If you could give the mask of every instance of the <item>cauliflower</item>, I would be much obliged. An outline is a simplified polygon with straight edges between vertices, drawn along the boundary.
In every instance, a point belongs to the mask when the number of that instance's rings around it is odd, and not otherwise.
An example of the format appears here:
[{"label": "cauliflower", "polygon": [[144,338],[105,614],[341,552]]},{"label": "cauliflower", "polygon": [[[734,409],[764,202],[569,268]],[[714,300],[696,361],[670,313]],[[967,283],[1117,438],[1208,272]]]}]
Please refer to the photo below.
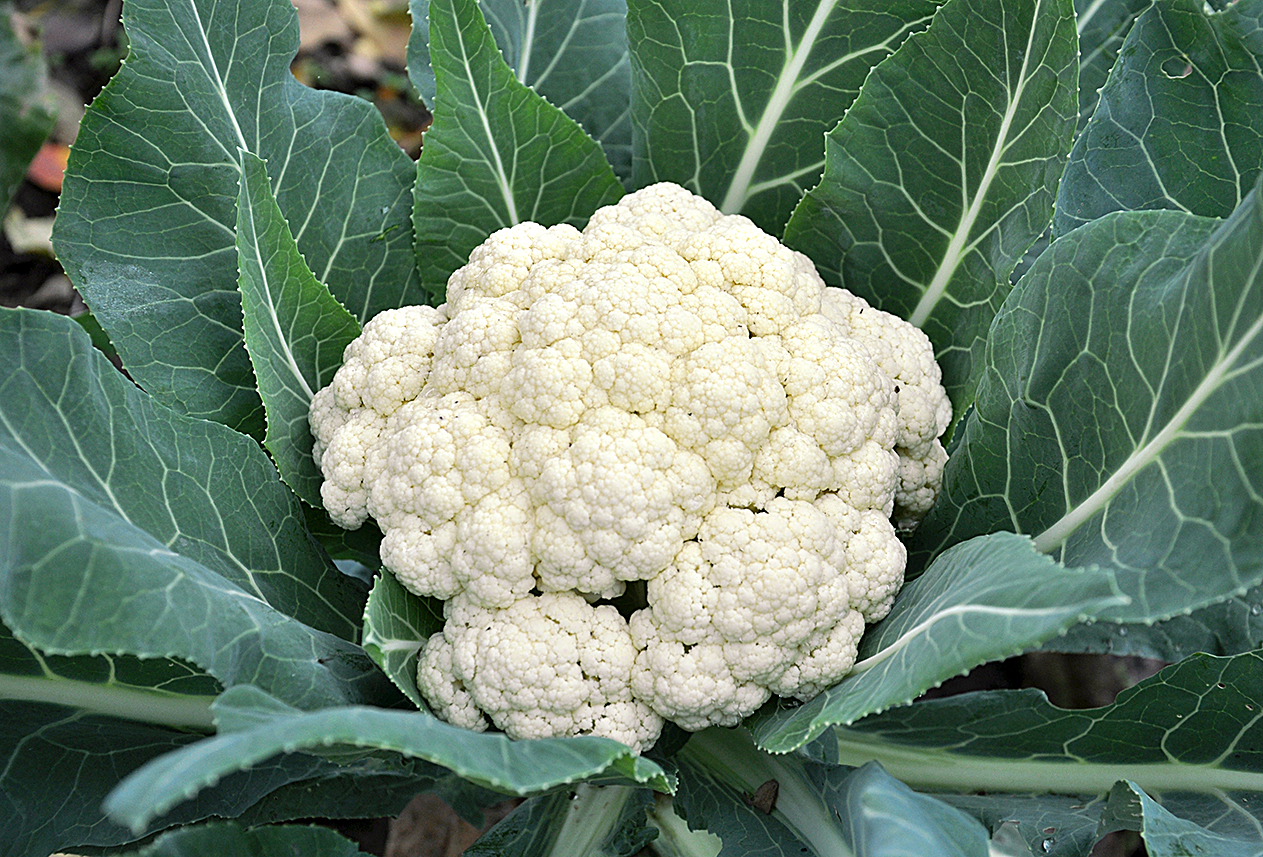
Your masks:
[{"label": "cauliflower", "polygon": [[906,554],[895,527],[911,528],[934,502],[946,456],[939,440],[952,414],[924,333],[841,289],[825,287],[810,262],[739,216],[726,216],[679,186],[658,183],[596,212],[585,229],[525,223],[494,233],[449,280],[445,305],[384,311],[366,325],[331,384],[314,397],[310,414],[325,506],[336,523],[354,529],[370,516],[382,527],[382,565],[412,592],[445,600],[445,626],[426,642],[418,667],[418,687],[437,715],[469,729],[496,727],[515,737],[591,734],[612,737],[640,750],[652,745],[665,718],[691,730],[737,723],[774,694],[808,699],[849,672],[864,625],[885,616],[902,581]]}]

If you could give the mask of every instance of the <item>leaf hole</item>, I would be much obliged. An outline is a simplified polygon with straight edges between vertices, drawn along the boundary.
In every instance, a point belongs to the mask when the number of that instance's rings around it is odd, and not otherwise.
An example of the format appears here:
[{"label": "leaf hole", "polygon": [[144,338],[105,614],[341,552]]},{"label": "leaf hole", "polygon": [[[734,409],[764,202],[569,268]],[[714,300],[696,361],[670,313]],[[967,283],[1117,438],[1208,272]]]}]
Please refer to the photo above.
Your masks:
[{"label": "leaf hole", "polygon": [[1193,70],[1192,64],[1186,56],[1178,55],[1169,58],[1162,63],[1161,68],[1164,75],[1170,79],[1182,79],[1190,75]]}]

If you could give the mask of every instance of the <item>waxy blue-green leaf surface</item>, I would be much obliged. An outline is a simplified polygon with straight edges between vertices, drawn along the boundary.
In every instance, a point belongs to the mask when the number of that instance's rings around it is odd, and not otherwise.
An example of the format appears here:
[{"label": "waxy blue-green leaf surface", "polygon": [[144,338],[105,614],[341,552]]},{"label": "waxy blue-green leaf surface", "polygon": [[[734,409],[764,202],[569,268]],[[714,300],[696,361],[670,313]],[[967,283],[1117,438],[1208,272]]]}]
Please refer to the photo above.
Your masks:
[{"label": "waxy blue-green leaf surface", "polygon": [[274,466],[252,440],[218,424],[181,416],[153,401],[114,369],[72,320],[42,312],[9,309],[0,313],[0,355],[9,372],[0,382],[0,518],[10,536],[0,544],[0,617],[18,639],[48,653],[68,655],[104,652],[184,659],[227,685],[250,680],[299,706],[359,701],[383,680],[356,645],[363,594],[361,585],[339,573],[305,529],[298,501],[279,481]]},{"label": "waxy blue-green leaf surface", "polygon": [[1092,117],[1076,143],[1059,192],[1055,227],[1058,235],[1114,210],[1169,209],[1224,218],[1240,204],[1263,171],[1263,126],[1256,119],[1263,111],[1263,1],[1241,0],[1216,7],[1201,0],[1158,0],[1136,20],[1127,36]]},{"label": "waxy blue-green leaf surface", "polygon": [[871,73],[843,121],[827,137],[824,177],[800,202],[785,230],[785,243],[811,257],[826,282],[840,285],[925,330],[931,340],[956,412],[963,412],[974,386],[989,323],[1009,290],[1009,274],[1049,223],[1058,180],[1076,128],[1078,60],[1074,11],[1069,0],[1025,0],[1000,4],[989,0],[951,0],[940,8],[928,30],[914,35]]},{"label": "waxy blue-green leaf surface", "polygon": [[1101,90],[1117,58],[1124,40],[1136,18],[1152,4],[1152,0],[1075,0],[1076,24],[1079,36],[1080,58],[1079,85],[1079,109],[1078,130],[1082,131],[1095,110]]},{"label": "waxy blue-green leaf surface", "polygon": [[[215,682],[169,660],[141,660],[115,657],[59,657],[42,655],[13,638],[6,627],[0,624],[0,854],[42,856],[70,846],[121,844],[132,836],[102,815],[98,805],[117,780],[117,771],[132,768],[153,757],[197,739],[198,735],[145,721],[167,717],[175,726],[211,728],[209,704],[216,690]],[[184,821],[196,818],[191,805],[180,810]]]},{"label": "waxy blue-green leaf surface", "polygon": [[[631,176],[630,68],[625,27],[626,0],[482,0],[479,4],[498,46],[517,79],[564,111],[600,143],[616,174],[626,182]],[[414,27],[408,47],[408,71],[422,98],[433,105],[436,81],[430,64],[428,0],[411,0],[410,6]]]},{"label": "waxy blue-green leaf surface", "polygon": [[[135,839],[130,831],[105,817],[100,805],[120,777],[151,759],[198,740],[211,726],[210,704],[219,684],[188,666],[168,659],[139,659],[127,656],[64,657],[41,654],[20,643],[0,625],[0,809],[0,853],[8,857],[42,857],[54,851],[79,851],[81,846],[119,846]],[[261,820],[273,821],[317,815],[342,816],[382,811],[392,796],[382,792],[366,803],[350,782],[335,779],[339,772],[324,761],[292,756],[231,776],[157,820],[155,828],[254,811]],[[334,801],[322,792],[324,782],[337,782],[340,790]],[[423,785],[413,778],[406,797],[395,799],[399,808]],[[303,802],[285,801],[292,784],[302,791]]]},{"label": "waxy blue-green leaf surface", "polygon": [[992,327],[985,374],[973,412],[945,472],[943,494],[913,539],[913,550],[928,553],[978,533],[1007,529],[1031,534],[1037,547],[1071,565],[1097,564],[1115,569],[1131,602],[1102,614],[1113,621],[1151,622],[1237,595],[1263,580],[1263,208],[1263,198],[1257,190],[1223,223],[1177,212],[1119,212],[1059,239],[1035,264]]},{"label": "waxy blue-green leaf surface", "polygon": [[432,0],[429,5],[430,60],[435,76],[434,122],[426,136],[416,175],[414,220],[417,260],[427,293],[436,303],[440,301],[449,275],[466,262],[471,251],[495,230],[529,220],[548,226],[564,222],[582,227],[595,209],[618,200],[623,190],[598,145],[570,118],[518,80],[501,55],[475,0]]},{"label": "waxy blue-green leaf surface", "polygon": [[299,39],[296,14],[289,0],[129,0],[123,10],[130,52],[122,68],[87,112],[71,155],[53,238],[59,257],[136,380],[162,402],[192,415],[215,420],[262,438],[264,414],[242,338],[241,302],[237,289],[236,209],[242,148],[268,161],[274,194],[309,267],[361,321],[385,308],[421,301],[410,228],[413,165],[386,132],[381,116],[364,99],[302,87],[289,70]]},{"label": "waxy blue-green leaf surface", "polygon": [[[110,816],[139,831],[154,817],[234,771],[243,770],[272,757],[301,750],[319,754],[362,758],[379,750],[383,769],[416,758],[438,764],[473,782],[509,794],[529,794],[596,777],[616,777],[661,789],[670,787],[660,766],[610,739],[589,737],[513,741],[502,734],[472,732],[443,722],[425,712],[351,706],[331,707],[316,711],[298,711],[255,688],[244,686],[228,689],[214,704],[220,734],[150,763],[127,778],[110,797],[106,808]],[[395,754],[401,754],[403,761],[391,761]]]},{"label": "waxy blue-green leaf surface", "polygon": [[324,478],[312,454],[313,439],[308,424],[308,414],[313,394],[328,384],[341,364],[344,348],[361,332],[358,322],[311,273],[271,192],[265,164],[249,152],[242,151],[243,168],[237,211],[237,246],[244,336],[268,419],[264,442],[286,483],[306,504],[321,507],[320,486]]},{"label": "waxy blue-green leaf surface", "polygon": [[0,127],[5,131],[0,136],[0,217],[4,214],[23,179],[31,162],[52,129],[54,119],[49,97],[46,91],[44,62],[37,48],[23,45],[12,28],[12,10],[7,5],[0,8]]},{"label": "waxy blue-green leaf surface", "polygon": [[1067,569],[1035,551],[1029,539],[1003,532],[964,543],[943,554],[923,575],[903,588],[889,615],[862,637],[857,663],[848,676],[803,705],[757,716],[749,722],[759,746],[774,752],[792,751],[815,738],[830,725],[851,723],[869,714],[907,703],[925,691],[984,662],[1012,656],[1057,635],[1070,626],[1125,600],[1117,594],[1112,574],[1094,569]]},{"label": "waxy blue-green leaf surface", "polygon": [[[1094,709],[1067,710],[1053,706],[1039,690],[990,691],[924,701],[867,717],[847,727],[838,726],[804,749],[812,757],[832,764],[859,765],[874,760],[912,787],[943,794],[944,799],[987,819],[1018,818],[1029,828],[1052,828],[1053,841],[1044,853],[1082,854],[1058,840],[1073,839],[1083,845],[1085,829],[1108,814],[1100,801],[1119,780],[1131,780],[1162,801],[1169,810],[1226,837],[1258,836],[1263,804],[1256,803],[1263,786],[1263,660],[1257,652],[1229,658],[1195,655],[1120,693],[1114,704]],[[1016,797],[1047,791],[1083,798],[1061,803]],[[1029,830],[1036,848],[1046,839]]]},{"label": "waxy blue-green leaf surface", "polygon": [[854,100],[869,70],[892,53],[910,33],[926,27],[937,5],[932,0],[779,2],[775,0],[742,0],[736,3],[699,5],[688,0],[630,0],[627,28],[632,49],[632,115],[635,129],[633,174],[636,187],[663,180],[678,183],[707,198],[726,213],[744,213],[763,229],[778,236],[804,191],[818,183],[824,163],[823,136],[838,122]]}]

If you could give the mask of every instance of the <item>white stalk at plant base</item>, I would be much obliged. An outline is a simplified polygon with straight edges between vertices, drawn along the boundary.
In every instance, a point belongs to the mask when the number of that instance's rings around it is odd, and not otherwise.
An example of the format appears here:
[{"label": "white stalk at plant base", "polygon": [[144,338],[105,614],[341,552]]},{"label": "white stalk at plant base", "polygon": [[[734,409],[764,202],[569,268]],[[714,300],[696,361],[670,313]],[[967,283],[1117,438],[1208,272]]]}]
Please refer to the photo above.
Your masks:
[{"label": "white stalk at plant base", "polygon": [[806,780],[802,767],[786,765],[782,760],[794,757],[778,757],[758,750],[748,732],[743,729],[713,727],[693,735],[680,753],[681,758],[693,761],[727,785],[740,792],[751,794],[768,780],[777,780],[778,796],[771,815],[783,824],[818,857],[854,857],[853,850],[838,828],[836,818],[821,799],[819,790]]},{"label": "white stalk at plant base", "polygon": [[656,793],[653,807],[648,812],[648,821],[658,832],[658,836],[647,847],[658,857],[717,857],[722,849],[722,839],[707,831],[690,829],[686,821],[675,812],[673,797],[660,793]]},{"label": "white stalk at plant base", "polygon": [[600,847],[613,832],[621,817],[626,803],[638,789],[630,786],[600,786],[582,782],[572,788],[572,796],[566,810],[566,816],[558,835],[548,853],[549,857],[573,857],[577,855],[592,855],[605,853]]}]

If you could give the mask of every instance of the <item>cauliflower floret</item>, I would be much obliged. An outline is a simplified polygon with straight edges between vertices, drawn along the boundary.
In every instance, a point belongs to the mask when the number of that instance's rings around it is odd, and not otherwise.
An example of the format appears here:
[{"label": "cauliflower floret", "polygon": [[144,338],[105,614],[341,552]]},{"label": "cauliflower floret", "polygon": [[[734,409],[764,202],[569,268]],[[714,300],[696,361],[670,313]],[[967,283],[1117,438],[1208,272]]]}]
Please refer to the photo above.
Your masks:
[{"label": "cauliflower floret", "polygon": [[[474,721],[469,701],[499,728],[521,738],[590,734],[614,738],[638,751],[656,741],[664,720],[631,694],[631,676],[636,653],[626,621],[612,605],[592,606],[574,592],[558,592],[525,597],[504,608],[484,608],[469,604],[451,612],[444,630],[428,640],[418,671],[418,686],[441,716]],[[450,672],[450,680],[441,679],[445,666]]]},{"label": "cauliflower floret", "polygon": [[[731,725],[751,712],[771,694],[800,695],[800,684],[827,685],[838,681],[852,664],[858,632],[848,648],[830,637],[838,623],[855,614],[844,564],[850,558],[845,546],[850,533],[836,529],[832,519],[811,503],[775,497],[762,512],[721,507],[706,518],[694,544],[680,553],[678,563],[648,582],[648,608],[637,613],[632,625],[641,647],[636,675],[652,675],[654,680],[634,679],[634,686],[665,717],[693,729],[708,725]],[[718,657],[725,661],[722,705],[711,696],[699,700],[692,692],[690,673],[699,659]],[[805,675],[798,666],[815,653],[815,659]]]},{"label": "cauliflower floret", "polygon": [[952,416],[929,341],[919,330],[822,281],[810,262],[739,216],[727,216],[679,186],[659,183],[596,212],[584,229],[524,223],[492,234],[449,279],[446,305],[384,312],[349,346],[333,383],[313,398],[310,418],[326,507],[336,522],[352,528],[371,515],[383,530],[382,562],[411,592],[447,601],[445,629],[428,641],[418,667],[418,685],[438,716],[474,729],[489,721],[513,737],[599,733],[641,749],[654,741],[664,716],[689,729],[736,723],[773,694],[809,698],[850,670],[864,625],[885,616],[901,583],[906,555],[894,528],[914,526],[938,493],[945,456],[939,439]]}]

